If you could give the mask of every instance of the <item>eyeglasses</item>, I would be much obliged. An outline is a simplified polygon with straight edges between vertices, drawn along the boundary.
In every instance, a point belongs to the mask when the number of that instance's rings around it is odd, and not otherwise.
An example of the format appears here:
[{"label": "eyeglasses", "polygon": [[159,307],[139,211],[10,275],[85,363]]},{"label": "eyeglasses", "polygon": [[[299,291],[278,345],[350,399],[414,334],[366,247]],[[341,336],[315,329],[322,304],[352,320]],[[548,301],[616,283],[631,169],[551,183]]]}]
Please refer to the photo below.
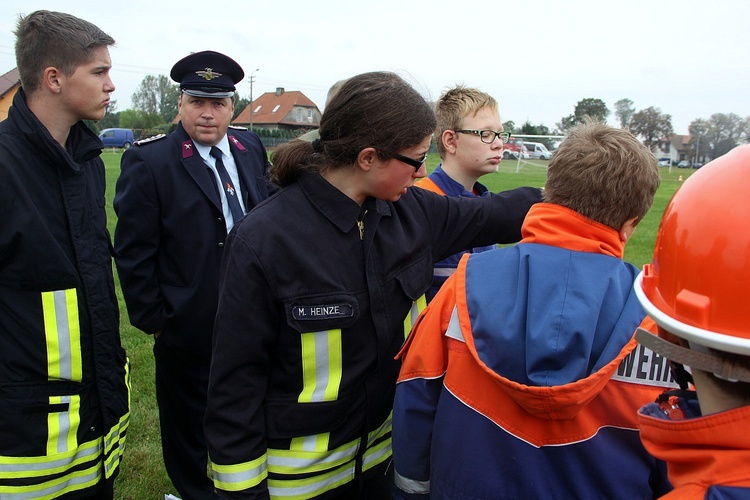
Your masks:
[{"label": "eyeglasses", "polygon": [[499,138],[503,144],[507,144],[511,135],[509,132],[496,132],[492,130],[456,130],[453,132],[460,133],[472,134],[480,136],[481,141],[488,144],[492,144],[496,138]]},{"label": "eyeglasses", "polygon": [[398,154],[394,154],[393,157],[394,158],[415,168],[416,172],[420,169],[427,159],[428,154],[427,152],[419,159],[415,159],[405,156]]}]

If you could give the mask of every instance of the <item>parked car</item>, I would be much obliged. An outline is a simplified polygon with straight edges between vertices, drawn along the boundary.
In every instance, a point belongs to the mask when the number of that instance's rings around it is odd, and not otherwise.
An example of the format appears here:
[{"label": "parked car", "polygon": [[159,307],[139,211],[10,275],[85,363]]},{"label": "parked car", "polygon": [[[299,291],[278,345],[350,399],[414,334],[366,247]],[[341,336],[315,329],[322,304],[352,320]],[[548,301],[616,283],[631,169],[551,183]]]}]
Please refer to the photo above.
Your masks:
[{"label": "parked car", "polygon": [[99,137],[107,148],[108,147],[129,148],[134,142],[134,134],[131,129],[119,128],[109,128],[101,131]]},{"label": "parked car", "polygon": [[661,166],[670,166],[671,162],[672,161],[668,158],[660,158],[658,161],[658,165]]},{"label": "parked car", "polygon": [[689,161],[687,160],[681,160],[677,165],[678,168],[690,168],[691,165]]},{"label": "parked car", "polygon": [[552,154],[546,147],[543,143],[524,141],[524,145],[532,158],[547,160],[551,159]]},{"label": "parked car", "polygon": [[705,164],[698,162],[694,163],[692,165],[693,170],[694,169],[698,169],[700,168]]}]

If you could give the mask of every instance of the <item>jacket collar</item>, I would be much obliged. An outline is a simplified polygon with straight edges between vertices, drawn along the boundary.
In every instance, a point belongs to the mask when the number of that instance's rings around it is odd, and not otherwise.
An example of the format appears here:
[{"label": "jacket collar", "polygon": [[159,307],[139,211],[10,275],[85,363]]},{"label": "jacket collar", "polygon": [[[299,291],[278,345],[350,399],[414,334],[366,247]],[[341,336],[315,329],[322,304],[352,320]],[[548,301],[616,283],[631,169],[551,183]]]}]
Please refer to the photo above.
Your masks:
[{"label": "jacket collar", "polygon": [[489,191],[487,187],[476,181],[473,187],[474,192],[467,192],[460,183],[450,177],[442,168],[442,162],[428,177],[441,189],[446,196],[454,197],[465,196],[463,197],[480,196],[485,196],[489,195]]},{"label": "jacket collar", "polygon": [[568,208],[554,204],[541,202],[532,206],[525,219],[522,228],[522,243],[536,243],[560,247],[576,251],[605,254],[623,259],[624,243],[619,237],[619,233],[612,228],[592,220]]},{"label": "jacket collar", "polygon": [[80,165],[99,156],[103,148],[103,144],[96,134],[83,122],[79,121],[71,127],[67,142],[67,148],[63,148],[60,144],[56,142],[47,129],[32,112],[28,106],[25,93],[21,87],[13,98],[13,104],[9,111],[9,116],[29,142],[33,143],[56,163],[62,163],[74,171],[80,170]]},{"label": "jacket collar", "polygon": [[735,409],[686,420],[674,421],[661,419],[639,412],[638,416],[641,438],[646,449],[655,457],[667,463],[670,481],[676,490],[693,485],[702,485],[703,491],[711,485],[724,485],[750,486],[750,470],[747,466],[750,461],[750,435],[747,430],[750,419],[750,405]]},{"label": "jacket collar", "polygon": [[[352,230],[364,212],[373,210],[382,216],[390,216],[390,205],[385,201],[372,198],[368,198],[362,206],[358,204],[324,179],[318,172],[303,172],[297,181],[300,187],[312,204],[327,218],[343,232],[348,232]],[[407,190],[407,197],[410,191]]]}]

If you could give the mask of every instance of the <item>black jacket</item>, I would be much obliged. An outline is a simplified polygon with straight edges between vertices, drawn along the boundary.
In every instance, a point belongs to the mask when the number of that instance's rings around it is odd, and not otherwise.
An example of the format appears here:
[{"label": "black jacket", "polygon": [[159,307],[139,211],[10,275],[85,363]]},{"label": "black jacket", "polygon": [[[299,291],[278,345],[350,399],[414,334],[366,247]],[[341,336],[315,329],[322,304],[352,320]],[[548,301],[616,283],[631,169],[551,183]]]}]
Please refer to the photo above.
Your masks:
[{"label": "black jacket", "polygon": [[[127,359],[120,342],[118,305],[114,290],[109,235],[106,226],[104,164],[99,157],[103,144],[81,121],[71,129],[66,152],[27,107],[24,90],[18,90],[7,119],[0,124],[0,284],[0,484],[0,498],[13,491],[30,494],[41,491],[56,495],[93,486],[100,477],[114,478],[118,469],[128,423],[129,399]],[[86,478],[80,485],[41,485],[52,477],[72,475],[74,468]],[[44,473],[31,473],[32,466],[22,466],[16,457],[26,457]],[[18,490],[9,490],[10,484],[25,484]]]},{"label": "black jacket", "polygon": [[[118,221],[115,232],[116,263],[131,323],[148,334],[163,332],[159,340],[209,363],[212,331],[218,299],[219,269],[227,233],[217,186],[181,124],[173,133],[132,147],[123,154],[114,203]],[[266,152],[257,135],[245,129],[229,128],[228,133],[230,147],[241,178],[243,200],[248,210],[269,196],[267,178],[268,162]]]},{"label": "black jacket", "polygon": [[317,174],[309,172],[252,211],[229,236],[216,325],[205,431],[217,489],[245,489],[245,498],[262,498],[270,488],[296,485],[316,494],[350,481],[390,459],[390,417],[399,363],[394,359],[416,315],[432,282],[434,263],[463,249],[497,242],[508,243],[520,239],[520,226],[530,206],[541,199],[539,189],[524,188],[484,198],[449,198],[421,189],[409,189],[396,203],[370,199],[361,207]]}]

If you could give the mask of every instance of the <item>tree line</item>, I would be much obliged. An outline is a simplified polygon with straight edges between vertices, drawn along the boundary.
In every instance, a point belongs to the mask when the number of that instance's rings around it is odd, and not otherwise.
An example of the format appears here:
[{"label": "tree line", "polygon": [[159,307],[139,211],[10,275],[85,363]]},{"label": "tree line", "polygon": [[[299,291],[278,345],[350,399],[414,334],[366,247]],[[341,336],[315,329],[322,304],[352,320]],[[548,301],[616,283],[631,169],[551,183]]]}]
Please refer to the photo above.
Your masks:
[{"label": "tree line", "polygon": [[[93,126],[98,130],[114,127],[128,128],[143,131],[143,136],[169,132],[174,129],[173,121],[177,114],[177,102],[180,87],[164,75],[147,75],[131,97],[133,109],[118,111],[116,101],[111,101],[105,117]],[[689,158],[700,158],[713,159],[724,154],[739,144],[750,142],[750,117],[743,118],[733,113],[716,113],[707,118],[698,118],[692,121],[689,127],[690,140],[687,146]],[[668,152],[670,139],[674,134],[671,115],[662,112],[659,108],[653,106],[637,111],[632,100],[623,97],[615,103],[615,116],[620,127],[628,129],[654,152]],[[518,135],[565,135],[570,128],[582,122],[586,116],[598,121],[606,121],[611,113],[603,100],[596,98],[584,98],[575,105],[573,113],[560,119],[553,130],[542,124],[533,124],[527,121],[518,127],[512,120],[504,123],[505,130]],[[234,118],[249,104],[249,100],[236,94]],[[258,130],[260,134],[272,136],[286,136],[294,133]],[[551,139],[540,139],[550,150],[554,145]]]}]

